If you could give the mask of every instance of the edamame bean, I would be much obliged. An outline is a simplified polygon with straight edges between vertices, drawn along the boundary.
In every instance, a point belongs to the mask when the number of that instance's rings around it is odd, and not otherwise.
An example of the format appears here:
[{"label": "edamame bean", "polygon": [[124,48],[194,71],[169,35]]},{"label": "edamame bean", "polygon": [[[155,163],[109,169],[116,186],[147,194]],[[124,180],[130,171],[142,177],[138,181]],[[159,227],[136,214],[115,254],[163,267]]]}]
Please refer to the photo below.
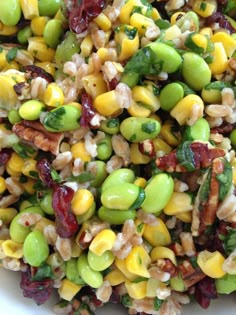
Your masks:
[{"label": "edamame bean", "polygon": [[8,26],[12,26],[16,25],[19,21],[21,16],[21,13],[20,0],[1,0],[0,3],[0,20],[4,25]]},{"label": "edamame bean", "polygon": [[29,233],[26,238],[23,245],[23,249],[24,257],[27,263],[28,263],[32,266],[37,267],[41,265],[46,260],[49,255],[49,247],[45,237],[41,231],[40,230],[36,230]]},{"label": "edamame bean", "polygon": [[111,139],[111,136],[107,134],[106,134],[104,138],[99,142],[97,144],[97,158],[100,160],[105,160],[109,159],[113,151]]},{"label": "edamame bean", "polygon": [[150,47],[152,50],[156,55],[156,61],[160,62],[162,67],[161,70],[168,73],[173,73],[177,71],[180,67],[182,63],[182,59],[179,53],[172,47],[164,43],[159,42],[155,42],[147,45],[146,47]]},{"label": "edamame bean", "polygon": [[178,83],[174,82],[168,84],[161,90],[160,95],[160,105],[163,110],[168,111],[169,111],[174,108],[174,107],[184,96],[184,90],[182,86]]},{"label": "edamame bean", "polygon": [[109,119],[103,120],[100,125],[99,129],[105,132],[105,133],[113,135],[113,134],[117,134],[119,131],[119,125],[120,127],[119,119],[117,118],[111,118]]},{"label": "edamame bean", "polygon": [[43,36],[44,39],[47,45],[52,48],[56,48],[59,43],[61,38],[63,34],[63,28],[62,21],[61,21],[57,19],[52,19],[48,21],[44,29]]},{"label": "edamame bean", "polygon": [[103,193],[106,189],[115,185],[117,185],[125,183],[131,183],[133,182],[135,178],[135,174],[134,173],[131,169],[126,168],[122,168],[114,171],[107,177],[103,183],[101,189]]},{"label": "edamame bean", "polygon": [[141,207],[145,212],[150,213],[159,214],[168,202],[174,190],[174,182],[171,176],[165,173],[161,173],[154,176],[144,189],[145,191],[145,199]]},{"label": "edamame bean", "polygon": [[78,107],[71,105],[63,105],[61,106],[56,108],[47,113],[44,118],[43,123],[44,127],[49,131],[56,132],[68,131],[78,129],[80,126],[79,119],[81,115],[81,111]]},{"label": "edamame bean", "polygon": [[120,126],[120,131],[124,138],[131,142],[136,143],[138,143],[148,139],[153,139],[159,134],[161,127],[160,123],[156,120],[151,118],[130,117],[123,120]]},{"label": "edamame bean", "polygon": [[30,232],[30,227],[25,226],[19,223],[20,217],[21,219],[22,214],[27,213],[37,213],[41,215],[42,216],[44,216],[44,214],[42,210],[39,206],[32,206],[34,207],[29,207],[23,210],[15,216],[10,225],[10,227],[9,231],[11,239],[19,243],[23,243],[25,239]]},{"label": "edamame bean", "polygon": [[17,34],[17,39],[20,44],[27,44],[28,40],[28,38],[32,36],[32,31],[30,26],[28,26],[24,27],[25,28],[19,30]]},{"label": "edamame bean", "polygon": [[81,215],[77,215],[76,217],[78,224],[82,224],[84,222],[88,220],[92,217],[95,212],[96,208],[96,203],[94,202],[90,208],[83,214]]},{"label": "edamame bean", "polygon": [[207,120],[203,118],[199,118],[192,126],[187,126],[184,132],[184,137],[187,140],[195,141],[194,140],[208,141],[210,136],[210,128],[209,124]]},{"label": "edamame bean", "polygon": [[94,178],[91,182],[91,186],[94,187],[100,187],[104,181],[107,176],[106,163],[102,161],[96,160],[96,161],[89,162],[86,170],[93,173],[95,177]]},{"label": "edamame bean", "polygon": [[19,109],[19,114],[23,119],[30,120],[37,120],[40,116],[41,112],[46,109],[45,105],[43,102],[36,100],[29,100],[22,104]]},{"label": "edamame bean", "polygon": [[126,210],[122,211],[113,209],[109,209],[103,206],[101,206],[98,210],[98,217],[103,221],[107,222],[111,224],[119,225],[124,223],[125,221],[130,219],[134,220],[136,216],[136,210]]},{"label": "edamame bean", "polygon": [[101,272],[93,270],[89,265],[88,262],[86,254],[82,254],[78,259],[77,264],[78,271],[80,276],[86,284],[87,283],[90,287],[95,288],[100,288],[103,283],[103,277],[101,273]]},{"label": "edamame bean", "polygon": [[79,284],[84,284],[84,282],[80,276],[78,271],[77,264],[77,260],[76,258],[72,258],[68,261],[66,261],[65,266],[65,272],[67,279],[75,283],[81,285]]},{"label": "edamame bean", "polygon": [[138,73],[132,72],[126,72],[122,74],[121,81],[122,82],[126,84],[131,88],[132,88],[137,85],[140,78],[140,75]]},{"label": "edamame bean", "polygon": [[39,0],[38,3],[39,12],[40,16],[50,16],[50,17],[55,15],[60,8],[62,1],[60,0]]},{"label": "edamame bean", "polygon": [[234,129],[230,134],[230,140],[233,147],[236,148],[236,129]]},{"label": "edamame bean", "polygon": [[211,79],[211,71],[208,65],[202,57],[195,53],[191,52],[188,52],[183,54],[182,75],[186,83],[192,88],[196,91],[199,91],[203,89],[206,85],[210,83]]},{"label": "edamame bean", "polygon": [[102,271],[106,269],[110,266],[111,266],[114,261],[115,257],[111,250],[109,250],[105,251],[102,255],[99,256],[95,254],[91,251],[89,249],[87,259],[88,259],[88,263],[91,268],[96,271]]},{"label": "edamame bean", "polygon": [[196,94],[196,92],[188,86],[188,85],[181,81],[176,81],[177,83],[181,85],[184,91],[184,96],[186,96],[190,94]]},{"label": "edamame bean", "polygon": [[52,190],[48,190],[43,193],[40,193],[40,196],[38,196],[38,199],[40,206],[45,213],[50,215],[54,214],[54,210],[52,206]]},{"label": "edamame bean", "polygon": [[108,208],[113,209],[126,210],[131,209],[137,209],[142,203],[145,197],[144,189],[134,184],[128,183],[124,183],[121,185],[115,185],[106,189],[106,190],[102,192],[101,197],[101,201],[102,205]]}]

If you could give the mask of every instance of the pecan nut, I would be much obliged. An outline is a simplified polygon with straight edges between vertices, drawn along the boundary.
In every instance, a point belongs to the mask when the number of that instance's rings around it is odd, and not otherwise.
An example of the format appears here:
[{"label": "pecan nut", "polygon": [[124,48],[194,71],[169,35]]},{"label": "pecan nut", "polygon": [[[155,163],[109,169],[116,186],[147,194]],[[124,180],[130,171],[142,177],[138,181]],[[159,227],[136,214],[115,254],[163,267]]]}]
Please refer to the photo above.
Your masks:
[{"label": "pecan nut", "polygon": [[64,135],[63,133],[53,133],[46,130],[42,124],[38,121],[30,121],[24,120],[20,122],[15,124],[14,125],[12,129],[15,134],[23,140],[27,142],[32,144],[39,149],[48,152],[48,151],[55,155],[59,154],[59,147]]}]

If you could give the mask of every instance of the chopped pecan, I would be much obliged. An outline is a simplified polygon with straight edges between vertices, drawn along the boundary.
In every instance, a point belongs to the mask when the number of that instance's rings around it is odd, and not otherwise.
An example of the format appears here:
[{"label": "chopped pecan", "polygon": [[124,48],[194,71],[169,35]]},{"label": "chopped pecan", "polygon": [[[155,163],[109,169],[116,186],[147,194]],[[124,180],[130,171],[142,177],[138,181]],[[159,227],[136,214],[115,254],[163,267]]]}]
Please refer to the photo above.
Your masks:
[{"label": "chopped pecan", "polygon": [[23,69],[26,73],[26,78],[31,79],[38,78],[36,77],[41,77],[43,78],[49,83],[53,82],[54,80],[53,76],[49,73],[47,72],[43,69],[35,65],[27,65],[23,67]]},{"label": "chopped pecan", "polygon": [[177,268],[173,263],[171,260],[166,258],[165,260],[164,258],[164,262],[165,262],[161,268],[162,270],[163,271],[168,273],[172,276],[170,277],[175,277],[177,274]]},{"label": "chopped pecan", "polygon": [[56,156],[59,152],[59,147],[64,135],[63,133],[53,133],[46,130],[42,124],[38,121],[30,121],[24,120],[20,122],[15,124],[14,125],[12,129],[15,134],[25,141],[30,143],[37,147],[39,149],[40,149],[44,151],[49,151]]},{"label": "chopped pecan", "polygon": [[191,286],[198,282],[206,276],[201,270],[199,267],[195,268],[192,265],[188,260],[184,260],[182,264],[178,267],[182,276],[186,288],[192,287]]}]

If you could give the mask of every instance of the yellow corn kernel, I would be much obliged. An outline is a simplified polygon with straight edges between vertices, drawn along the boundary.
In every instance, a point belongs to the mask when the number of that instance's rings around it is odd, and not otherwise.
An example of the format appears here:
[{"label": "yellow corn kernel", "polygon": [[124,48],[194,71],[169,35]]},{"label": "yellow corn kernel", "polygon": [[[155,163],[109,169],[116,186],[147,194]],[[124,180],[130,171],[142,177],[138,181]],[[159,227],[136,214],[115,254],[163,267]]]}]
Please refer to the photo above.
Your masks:
[{"label": "yellow corn kernel", "polygon": [[152,10],[151,14],[151,18],[155,21],[161,18],[161,16],[156,8],[153,7]]},{"label": "yellow corn kernel", "polygon": [[198,254],[197,259],[197,263],[203,272],[208,276],[212,278],[219,278],[223,277],[226,273],[222,268],[223,264],[225,260],[224,256],[219,252],[218,251],[210,252],[206,250],[203,250]]},{"label": "yellow corn kernel", "polygon": [[103,31],[107,31],[112,28],[110,27],[112,26],[111,22],[107,16],[102,12],[103,13],[101,13],[95,18],[93,20]]},{"label": "yellow corn kernel", "polygon": [[129,271],[128,270],[126,266],[125,260],[117,258],[116,258],[115,262],[114,262],[116,266],[121,272],[125,277],[126,278],[131,281],[135,280],[137,277],[137,275]]},{"label": "yellow corn kernel", "polygon": [[139,13],[133,13],[130,18],[130,20],[129,24],[134,27],[137,28],[138,32],[140,35],[144,35],[148,27],[155,26],[155,24],[153,20],[152,19],[145,16]]},{"label": "yellow corn kernel", "polygon": [[228,59],[223,45],[221,42],[217,42],[215,43],[214,44],[214,50],[211,54],[211,55],[213,58],[213,62],[209,64],[209,67],[213,75],[216,75],[221,74],[227,69],[228,63]]},{"label": "yellow corn kernel", "polygon": [[109,281],[109,282],[111,286],[115,286],[125,282],[126,278],[124,274],[119,270],[117,269],[115,269],[111,271],[104,277],[104,281]]},{"label": "yellow corn kernel", "polygon": [[20,67],[18,63],[16,63],[18,62],[14,60],[12,61],[7,63],[4,69],[3,68],[3,72],[11,69],[18,70],[20,69]]},{"label": "yellow corn kernel", "polygon": [[33,159],[29,158],[28,158],[24,160],[24,163],[21,170],[24,175],[28,177],[35,178],[37,177],[38,172],[37,165],[37,161]]},{"label": "yellow corn kernel", "polygon": [[100,47],[97,51],[97,55],[98,55],[101,61],[101,63],[104,63],[106,61],[113,61],[117,60],[117,53],[115,49],[112,49],[104,47]]},{"label": "yellow corn kernel", "polygon": [[42,36],[44,31],[44,29],[46,25],[49,20],[49,17],[43,16],[39,16],[34,18],[31,20],[31,29],[34,35],[38,36]]},{"label": "yellow corn kernel", "polygon": [[18,29],[18,27],[16,26],[9,26],[3,25],[3,26],[0,30],[0,35],[4,36],[8,36],[15,35],[17,33]]},{"label": "yellow corn kernel", "polygon": [[167,247],[161,246],[156,246],[158,247],[154,247],[151,252],[150,255],[152,262],[155,262],[159,259],[168,259],[175,265],[177,265],[176,257],[174,251]]},{"label": "yellow corn kernel", "polygon": [[46,62],[36,62],[35,65],[41,68],[50,74],[54,77],[56,70],[55,66],[52,62],[48,62],[44,61]]},{"label": "yellow corn kernel", "polygon": [[57,107],[64,104],[64,100],[65,100],[64,94],[62,90],[55,82],[48,84],[48,85],[45,91],[43,100],[46,105],[53,107]]},{"label": "yellow corn kernel", "polygon": [[6,52],[7,51],[3,50],[0,52],[0,70],[3,70],[6,66],[7,65]]},{"label": "yellow corn kernel", "polygon": [[158,218],[157,217],[158,223],[158,224],[154,226],[153,226],[146,224],[145,224],[143,236],[152,246],[166,246],[170,244],[171,242],[171,237],[169,232],[165,224],[162,219]]},{"label": "yellow corn kernel", "polygon": [[115,36],[115,41],[119,47],[119,51],[118,58],[119,61],[123,61],[127,59],[133,55],[139,48],[139,38],[138,34],[137,29],[129,25],[122,25],[116,29]]},{"label": "yellow corn kernel", "polygon": [[95,98],[94,102],[94,106],[97,111],[102,115],[107,117],[108,116],[113,116],[113,117],[118,115],[123,112],[121,111],[123,110],[120,105],[118,98],[117,92],[114,90],[112,90],[105,93],[99,95]]},{"label": "yellow corn kernel", "polygon": [[37,181],[31,178],[29,178],[28,177],[27,182],[21,183],[21,185],[25,191],[27,193],[31,195],[33,195],[36,191],[34,187],[34,186],[36,182]]},{"label": "yellow corn kernel", "polygon": [[167,40],[172,40],[176,38],[180,38],[181,34],[182,34],[180,28],[176,25],[172,25],[172,26],[166,29],[164,35],[164,39]]},{"label": "yellow corn kernel", "polygon": [[131,250],[128,255],[125,259],[125,264],[128,271],[137,275],[138,276],[149,278],[150,274],[148,270],[148,267],[151,262],[151,258],[150,257],[146,251],[142,246],[134,246]]},{"label": "yellow corn kernel", "polygon": [[203,117],[204,105],[204,104],[201,98],[197,95],[193,94],[190,94],[186,96],[176,104],[174,108],[171,110],[170,115],[177,120],[177,121],[181,126],[185,124],[191,125],[195,123],[199,118]]},{"label": "yellow corn kernel", "polygon": [[151,113],[151,110],[147,108],[143,107],[145,106],[140,105],[133,100],[132,100],[131,104],[128,109],[129,114],[134,117],[149,117]]},{"label": "yellow corn kernel", "polygon": [[145,225],[142,220],[139,219],[135,219],[136,233],[141,236],[143,235]]},{"label": "yellow corn kernel", "polygon": [[94,99],[101,94],[106,93],[107,91],[107,85],[103,77],[102,73],[95,73],[83,77],[82,80],[83,86],[86,91],[90,96],[91,94],[92,99]]},{"label": "yellow corn kernel", "polygon": [[81,215],[87,212],[92,205],[94,201],[94,197],[92,193],[87,189],[83,189],[81,188],[76,191],[73,197],[71,204],[72,210],[75,215]]},{"label": "yellow corn kernel", "polygon": [[135,179],[134,184],[140,187],[145,188],[147,181],[146,179],[142,177],[139,177]]},{"label": "yellow corn kernel", "polygon": [[155,152],[165,152],[163,153],[168,154],[172,149],[170,145],[165,142],[165,141],[160,138],[156,137],[158,138],[153,139],[154,148]]},{"label": "yellow corn kernel", "polygon": [[108,250],[111,250],[113,246],[116,239],[116,235],[112,230],[108,229],[104,229],[96,235],[90,244],[89,249],[95,254],[99,256],[103,255],[104,252]]},{"label": "yellow corn kernel", "polygon": [[81,51],[80,53],[82,57],[86,57],[90,56],[91,53],[93,48],[93,41],[91,35],[87,35],[82,41],[80,47]]},{"label": "yellow corn kernel", "polygon": [[204,49],[204,51],[206,51],[208,44],[208,42],[207,37],[201,34],[195,33],[197,34],[192,35],[192,41],[195,42],[193,43],[199,47]]},{"label": "yellow corn kernel", "polygon": [[186,223],[191,223],[192,221],[192,211],[185,211],[187,212],[180,213],[176,215],[176,218]]},{"label": "yellow corn kernel", "polygon": [[72,252],[71,256],[74,258],[76,258],[80,256],[82,252],[82,250],[75,241],[76,240],[72,240]]},{"label": "yellow corn kernel", "polygon": [[4,177],[0,176],[0,194],[3,194],[6,189],[6,186]]},{"label": "yellow corn kernel", "polygon": [[30,37],[28,40],[28,45],[27,49],[30,54],[31,52],[31,55],[40,61],[46,62],[45,61],[51,62],[52,61],[53,61],[55,54],[55,50],[51,48],[47,47],[47,46],[43,38],[44,37]]},{"label": "yellow corn kernel", "polygon": [[128,0],[121,8],[119,18],[121,23],[124,24],[130,24],[130,18],[135,7],[136,8],[141,8],[142,10],[142,14],[146,15],[145,14],[147,10],[147,6],[143,6],[145,5],[140,1],[142,0]]},{"label": "yellow corn kernel", "polygon": [[160,107],[160,101],[158,96],[154,95],[153,91],[150,87],[146,86],[135,86],[132,90],[132,95],[133,99],[136,103],[145,107],[151,111],[152,112],[153,112],[157,111]]},{"label": "yellow corn kernel", "polygon": [[193,9],[193,11],[200,15],[200,16],[205,18],[210,16],[214,13],[216,12],[217,6],[217,1],[215,0],[198,0],[194,1],[192,9]]},{"label": "yellow corn kernel", "polygon": [[229,34],[225,32],[218,32],[213,35],[212,34],[211,41],[214,43],[220,42],[223,44],[226,54],[228,58],[231,58],[236,49],[236,39],[234,38]]},{"label": "yellow corn kernel", "polygon": [[173,192],[173,193],[170,199],[166,205],[163,210],[166,215],[174,215],[182,213],[187,211],[191,211],[193,208],[192,200],[191,196],[187,193],[183,192]]},{"label": "yellow corn kernel", "polygon": [[[3,251],[2,247],[2,243],[6,240],[0,240],[0,260],[6,257],[6,256]],[[2,267],[2,265],[0,262],[0,267]]]},{"label": "yellow corn kernel", "polygon": [[152,159],[148,156],[140,152],[139,148],[139,144],[137,143],[131,143],[130,148],[130,155],[131,163],[136,164],[148,164],[151,160]]},{"label": "yellow corn kernel", "polygon": [[35,17],[39,16],[38,0],[20,0],[20,5],[25,19],[31,20]]},{"label": "yellow corn kernel", "polygon": [[11,223],[11,222],[13,219],[17,214],[18,213],[16,209],[14,208],[0,208],[0,219],[3,223],[7,224]]},{"label": "yellow corn kernel", "polygon": [[187,13],[185,12],[178,11],[176,12],[175,13],[171,15],[170,20],[171,24],[174,25],[175,25],[178,19],[179,19]]},{"label": "yellow corn kernel", "polygon": [[18,243],[12,240],[5,240],[1,245],[3,251],[6,257],[9,257],[19,259],[23,257],[23,244]]},{"label": "yellow corn kernel", "polygon": [[166,143],[172,147],[176,147],[180,142],[181,140],[181,136],[173,131],[173,123],[170,121],[166,121],[161,127],[160,136]]},{"label": "yellow corn kernel", "polygon": [[208,36],[210,39],[213,34],[213,32],[211,28],[209,27],[203,27],[205,28],[201,28],[199,32],[201,34],[205,36]]},{"label": "yellow corn kernel", "polygon": [[22,169],[24,165],[24,159],[20,157],[17,153],[13,152],[10,159],[9,160],[6,165],[8,169],[14,172],[19,174],[19,176],[22,172]]},{"label": "yellow corn kernel", "polygon": [[143,281],[135,283],[136,282],[126,281],[125,282],[125,286],[127,290],[129,296],[134,299],[142,299],[146,297],[147,281]]},{"label": "yellow corn kernel", "polygon": [[55,226],[55,222],[51,220],[44,217],[43,217],[38,221],[37,221],[35,225],[32,228],[32,230],[39,230],[43,232],[45,227],[50,226],[48,225]]},{"label": "yellow corn kernel", "polygon": [[71,301],[74,297],[80,290],[82,287],[82,285],[79,285],[71,281],[66,278],[61,281],[61,285],[59,289],[58,290],[59,296],[63,299],[67,301]]},{"label": "yellow corn kernel", "polygon": [[74,159],[80,158],[83,162],[89,162],[91,160],[91,156],[87,151],[85,147],[85,144],[83,140],[80,141],[76,143],[71,146],[71,152],[73,156]]}]

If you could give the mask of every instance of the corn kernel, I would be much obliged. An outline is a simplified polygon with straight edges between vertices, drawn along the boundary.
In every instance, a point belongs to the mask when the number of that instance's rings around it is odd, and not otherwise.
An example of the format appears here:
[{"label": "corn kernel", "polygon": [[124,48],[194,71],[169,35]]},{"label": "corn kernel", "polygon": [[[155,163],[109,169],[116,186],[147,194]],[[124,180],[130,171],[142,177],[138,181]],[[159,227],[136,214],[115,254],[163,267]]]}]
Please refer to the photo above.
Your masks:
[{"label": "corn kernel", "polygon": [[5,255],[5,256],[13,258],[19,259],[23,257],[23,244],[18,243],[12,240],[5,240],[1,245],[3,251]]},{"label": "corn kernel", "polygon": [[20,157],[17,153],[13,152],[10,159],[9,160],[6,165],[8,169],[20,175],[22,173],[22,169],[24,165],[24,159]]},{"label": "corn kernel", "polygon": [[224,256],[219,252],[218,251],[210,252],[206,250],[204,250],[199,253],[197,257],[197,263],[203,272],[208,276],[212,278],[219,278],[223,277],[226,273],[223,271],[222,267],[225,260]]},{"label": "corn kernel", "polygon": [[166,121],[161,127],[160,133],[159,135],[166,143],[172,147],[175,147],[180,143],[181,139],[180,135],[174,132],[173,129],[173,123],[170,121]]},{"label": "corn kernel", "polygon": [[152,262],[154,262],[158,260],[159,259],[167,259],[171,260],[174,265],[177,265],[176,257],[174,251],[167,247],[162,246],[158,246],[153,248],[150,254]]},{"label": "corn kernel", "polygon": [[125,277],[126,278],[130,280],[131,281],[135,280],[137,277],[137,275],[129,271],[128,270],[126,266],[126,264],[124,260],[122,259],[116,258],[115,263],[116,266],[121,272]]},{"label": "corn kernel", "polygon": [[140,187],[145,188],[147,181],[146,179],[142,177],[139,177],[135,179],[134,184]]},{"label": "corn kernel", "polygon": [[[128,25],[125,25],[118,28],[115,33],[115,41],[120,48],[119,50],[118,59],[119,61],[123,61],[127,59],[133,55],[138,50],[139,46],[139,38],[137,30],[133,27]],[[129,32],[133,35],[131,36],[128,35],[127,32]]]},{"label": "corn kernel", "polygon": [[82,57],[86,57],[90,56],[93,48],[93,41],[91,35],[87,35],[82,41],[80,47],[81,51],[80,53]]},{"label": "corn kernel", "polygon": [[71,152],[73,156],[74,159],[80,158],[81,160],[85,162],[89,162],[91,160],[91,156],[90,155],[87,151],[85,147],[85,144],[83,140],[80,141],[76,143],[71,146]]},{"label": "corn kernel", "polygon": [[139,149],[139,144],[137,143],[131,143],[130,148],[130,155],[131,163],[136,164],[148,164],[151,160],[152,159],[148,156],[142,153],[141,152]]},{"label": "corn kernel", "polygon": [[172,25],[175,25],[178,19],[185,15],[186,13],[184,12],[179,11],[175,12],[175,13],[171,15],[170,21]]},{"label": "corn kernel", "polygon": [[61,298],[67,301],[71,301],[75,295],[79,292],[82,287],[82,285],[79,285],[65,278],[61,281],[61,285],[59,289],[58,288],[58,292]]},{"label": "corn kernel", "polygon": [[84,88],[89,95],[91,95],[92,99],[94,99],[101,94],[107,92],[107,85],[103,78],[103,77],[102,73],[95,73],[83,77],[82,80],[82,81]]},{"label": "corn kernel", "polygon": [[4,177],[0,176],[0,194],[3,194],[6,189],[6,186]]},{"label": "corn kernel", "polygon": [[28,45],[27,49],[30,54],[34,57],[40,61],[44,62],[48,61],[49,62],[53,61],[55,54],[55,50],[51,48],[48,48],[43,38],[44,37],[30,37],[28,40]]},{"label": "corn kernel", "polygon": [[236,39],[231,36],[231,35],[224,32],[218,32],[213,35],[212,34],[211,41],[214,43],[221,42],[223,45],[225,51],[228,58],[231,58],[236,49]]},{"label": "corn kernel", "polygon": [[102,12],[103,13],[101,13],[95,18],[93,20],[102,30],[107,31],[111,28],[112,25],[111,22],[107,16]]},{"label": "corn kernel", "polygon": [[130,17],[134,8],[141,8],[143,9],[142,14],[145,14],[145,8],[147,11],[147,7],[144,6],[140,0],[130,0],[126,2],[125,3],[121,8],[119,18],[122,24],[130,24]]},{"label": "corn kernel", "polygon": [[117,269],[115,269],[111,271],[104,277],[104,281],[109,281],[109,282],[111,286],[115,286],[125,282],[126,278],[124,274],[119,270]]},{"label": "corn kernel", "polygon": [[146,251],[142,246],[134,246],[131,250],[128,255],[125,259],[125,264],[128,271],[142,277],[150,278],[150,274],[147,268],[151,262],[151,258],[150,257]]},{"label": "corn kernel", "polygon": [[191,196],[187,193],[183,192],[173,192],[173,193],[170,199],[166,205],[163,210],[165,214],[170,215],[176,215],[187,211],[191,211],[193,208],[192,200]]},{"label": "corn kernel", "polygon": [[122,111],[122,107],[121,109],[118,99],[118,96],[115,90],[112,90],[105,93],[99,95],[95,98],[94,102],[94,106],[95,108],[101,115],[106,116],[115,116],[119,115]]},{"label": "corn kernel", "polygon": [[43,16],[39,16],[34,18],[31,20],[31,26],[30,24],[33,34],[37,36],[42,36],[44,31],[44,29],[46,25],[49,20],[49,17]]},{"label": "corn kernel", "polygon": [[75,215],[81,215],[87,212],[92,205],[94,201],[94,197],[92,193],[89,190],[81,188],[76,191],[73,197],[71,204],[72,210]]},{"label": "corn kernel", "polygon": [[206,51],[208,44],[208,42],[207,37],[201,34],[194,34],[192,37],[192,42],[193,40],[194,44],[201,48],[205,51]]},{"label": "corn kernel", "polygon": [[17,214],[18,213],[16,209],[14,208],[0,208],[0,219],[3,223],[7,224],[11,223],[11,222],[13,219]]},{"label": "corn kernel", "polygon": [[16,34],[18,30],[18,27],[16,26],[11,26],[3,25],[3,26],[0,30],[0,35],[5,36],[11,36]]},{"label": "corn kernel", "polygon": [[129,296],[134,299],[142,299],[146,297],[146,295],[147,281],[143,281],[135,283],[136,282],[125,281],[125,286],[127,290]]},{"label": "corn kernel", "polygon": [[152,19],[145,16],[139,13],[133,13],[130,18],[130,20],[129,24],[138,29],[138,33],[141,35],[144,35],[148,27],[150,27],[155,25],[154,21]]},{"label": "corn kernel", "polygon": [[64,94],[61,88],[55,83],[49,83],[47,87],[44,94],[44,103],[49,106],[54,107],[56,107],[64,104]]},{"label": "corn kernel", "polygon": [[171,146],[165,142],[165,141],[160,138],[156,137],[158,138],[153,139],[154,148],[155,152],[159,152],[157,151],[164,152],[166,154],[170,153],[172,150]]},{"label": "corn kernel", "polygon": [[171,237],[169,232],[165,224],[162,219],[158,218],[157,217],[158,223],[158,224],[154,226],[153,226],[146,224],[145,224],[143,236],[152,246],[166,246],[170,244],[171,242]]},{"label": "corn kernel", "polygon": [[176,215],[176,218],[186,223],[191,223],[192,221],[192,211],[185,211],[187,212],[180,213]]},{"label": "corn kernel", "polygon": [[151,18],[155,21],[161,18],[161,16],[156,8],[153,7],[152,9]]},{"label": "corn kernel", "polygon": [[32,178],[36,178],[38,173],[37,165],[37,161],[33,159],[29,158],[30,159],[26,159],[25,158],[24,163],[21,170],[24,175]]},{"label": "corn kernel", "polygon": [[111,250],[113,246],[116,239],[116,235],[112,230],[108,229],[104,229],[96,235],[90,244],[89,249],[95,254],[99,256],[101,256],[105,251],[110,250]]},{"label": "corn kernel", "polygon": [[223,45],[221,42],[218,42],[214,43],[214,50],[211,54],[213,58],[213,62],[209,64],[209,67],[213,75],[216,75],[221,74],[227,69],[228,63],[228,59]]},{"label": "corn kernel", "polygon": [[168,28],[165,30],[164,39],[167,40],[172,40],[176,38],[180,38],[181,34],[182,34],[180,28],[176,25],[172,25],[172,26]]},{"label": "corn kernel", "polygon": [[148,87],[146,86],[135,86],[132,90],[132,95],[133,99],[136,103],[140,104],[148,109],[152,112],[153,112],[157,111],[160,107],[160,101],[158,96],[154,95],[153,91]]},{"label": "corn kernel", "polygon": [[211,37],[213,34],[213,32],[211,28],[209,27],[205,27],[201,29],[200,29],[199,33],[205,36],[208,36],[208,38],[212,38]]},{"label": "corn kernel", "polygon": [[56,69],[54,64],[52,62],[48,62],[47,61],[43,62],[36,62],[35,65],[41,68],[46,71],[46,72],[50,74],[54,77],[55,73],[56,73]]},{"label": "corn kernel", "polygon": [[137,103],[133,100],[132,101],[132,102],[128,109],[129,114],[134,117],[143,117],[145,118],[150,116],[151,112],[151,110]]},{"label": "corn kernel", "polygon": [[20,0],[20,5],[25,19],[31,20],[32,19],[35,17],[39,16],[38,0]]},{"label": "corn kernel", "polygon": [[217,1],[215,0],[195,0],[193,4],[193,11],[200,15],[201,17],[205,17],[205,18],[210,16],[214,13],[216,12],[217,6]]}]

